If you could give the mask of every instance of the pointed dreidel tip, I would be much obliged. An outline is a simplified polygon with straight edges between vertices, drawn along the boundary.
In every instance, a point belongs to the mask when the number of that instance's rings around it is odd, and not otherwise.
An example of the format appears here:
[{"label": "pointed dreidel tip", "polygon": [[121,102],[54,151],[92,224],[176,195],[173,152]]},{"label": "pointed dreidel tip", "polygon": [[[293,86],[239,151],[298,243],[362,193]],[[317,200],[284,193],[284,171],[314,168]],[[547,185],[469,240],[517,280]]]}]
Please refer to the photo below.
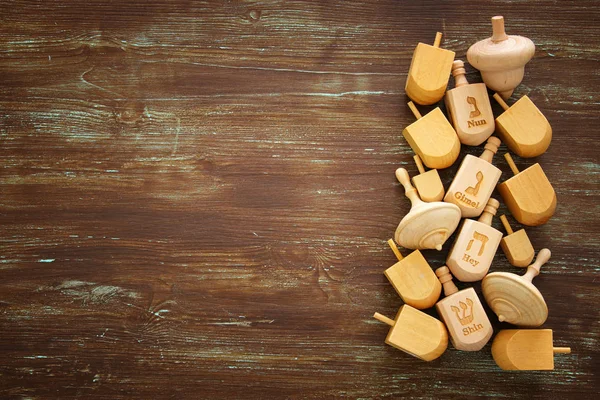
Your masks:
[{"label": "pointed dreidel tip", "polygon": [[507,319],[506,318],[504,315],[500,314],[499,316],[498,314],[498,318],[499,322],[503,322]]},{"label": "pointed dreidel tip", "polygon": [[393,239],[390,238],[387,242],[389,246],[393,252],[396,256],[398,260],[399,261],[400,261],[404,258]]},{"label": "pointed dreidel tip", "polygon": [[395,321],[377,312],[375,312],[373,316],[376,319],[390,326],[394,326],[395,325]]}]

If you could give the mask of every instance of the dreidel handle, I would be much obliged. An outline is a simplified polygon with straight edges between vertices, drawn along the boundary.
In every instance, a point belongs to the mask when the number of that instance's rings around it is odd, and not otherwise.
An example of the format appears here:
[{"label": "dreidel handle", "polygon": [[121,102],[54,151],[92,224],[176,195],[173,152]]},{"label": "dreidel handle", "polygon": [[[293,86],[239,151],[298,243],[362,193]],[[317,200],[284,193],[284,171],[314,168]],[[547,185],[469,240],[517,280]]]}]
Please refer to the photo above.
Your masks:
[{"label": "dreidel handle", "polygon": [[553,347],[553,353],[556,354],[570,354],[571,352],[571,348],[569,347]]},{"label": "dreidel handle", "polygon": [[502,215],[499,217],[508,235],[512,235],[514,233],[505,215]]},{"label": "dreidel handle", "polygon": [[442,35],[442,33],[440,32],[436,32],[436,35],[434,40],[433,47],[439,48],[441,43]]},{"label": "dreidel handle", "polygon": [[422,116],[419,111],[411,100],[410,102],[409,100],[408,105],[413,114],[417,120],[422,118]]},{"label": "dreidel handle", "polygon": [[503,16],[493,16],[492,19],[492,35],[491,40],[496,43],[499,42],[504,41],[508,39],[508,35],[506,35],[505,31],[504,20]]},{"label": "dreidel handle", "polygon": [[504,100],[498,93],[494,93],[493,97],[500,105],[505,111],[509,109],[509,107],[507,103]]},{"label": "dreidel handle", "polygon": [[520,172],[509,153],[506,153],[504,156],[508,164],[514,175],[516,175]]},{"label": "dreidel handle", "polygon": [[410,177],[406,169],[402,168],[398,168],[395,172],[395,174],[398,180],[403,186],[405,190],[405,194],[410,200],[413,207],[422,204],[422,200],[418,196],[416,188],[412,185],[410,181]]},{"label": "dreidel handle", "polygon": [[419,156],[420,155],[415,154],[413,158],[420,174],[426,173],[425,172],[424,166],[422,162],[422,161]]},{"label": "dreidel handle", "polygon": [[394,326],[395,325],[395,321],[392,319],[388,318],[388,317],[377,312],[375,312],[373,316],[376,319],[390,326]]},{"label": "dreidel handle", "polygon": [[389,239],[387,242],[393,252],[396,256],[399,261],[400,261],[404,258],[403,256],[397,247],[397,246],[393,239]]},{"label": "dreidel handle", "polygon": [[550,259],[551,255],[551,251],[545,247],[544,249],[540,250],[538,254],[534,263],[527,267],[527,272],[523,275],[523,279],[527,280],[527,281],[531,282],[533,278],[539,274],[541,266],[545,264]]}]

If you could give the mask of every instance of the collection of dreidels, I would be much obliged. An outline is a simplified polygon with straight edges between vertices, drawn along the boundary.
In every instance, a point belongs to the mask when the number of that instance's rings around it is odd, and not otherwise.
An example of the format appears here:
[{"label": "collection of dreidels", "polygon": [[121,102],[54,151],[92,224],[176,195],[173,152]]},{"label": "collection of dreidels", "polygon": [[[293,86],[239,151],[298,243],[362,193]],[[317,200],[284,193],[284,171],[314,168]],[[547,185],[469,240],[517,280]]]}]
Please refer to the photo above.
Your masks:
[{"label": "collection of dreidels", "polygon": [[[406,84],[406,93],[414,102],[426,105],[436,103],[444,97],[452,125],[438,107],[422,117],[413,103],[408,104],[418,120],[404,129],[403,134],[415,153],[415,161],[421,174],[410,179],[406,169],[398,168],[396,175],[412,204],[411,210],[401,221],[395,233],[395,241],[404,248],[417,249],[404,258],[391,238],[389,244],[400,261],[385,271],[386,276],[404,302],[394,320],[377,313],[373,316],[391,327],[385,343],[426,361],[438,358],[447,349],[448,335],[456,350],[479,351],[490,339],[494,330],[473,287],[459,291],[452,281],[452,275],[464,283],[482,280],[482,291],[486,301],[499,319],[521,327],[540,327],[549,314],[544,298],[531,281],[551,256],[549,249],[542,249],[533,263],[534,250],[524,229],[513,232],[505,216],[500,216],[508,236],[490,226],[500,202],[490,197],[496,187],[516,220],[525,225],[534,226],[546,223],[556,209],[556,194],[539,163],[519,172],[508,152],[505,157],[515,176],[497,185],[502,172],[491,162],[502,140],[511,151],[524,158],[534,157],[546,152],[552,137],[552,130],[547,120],[526,95],[509,107],[505,102],[522,79],[525,65],[534,54],[534,44],[526,37],[505,35],[503,17],[492,17],[493,36],[471,46],[467,53],[467,60],[481,72],[484,83],[469,84],[465,77],[464,62],[454,59],[455,53],[440,48],[441,32],[437,35],[433,46],[419,43],[414,53]],[[552,329],[510,329],[499,331],[492,344],[492,356],[503,370],[535,370],[554,369],[554,353],[569,353],[570,348],[553,347]],[[476,146],[487,140],[481,157],[466,156],[446,193],[436,170],[451,166],[457,159],[461,144]],[[479,219],[465,219],[447,257],[446,264],[434,272],[418,249],[440,249],[465,216]],[[524,276],[503,272],[487,273],[499,245],[509,261],[515,267],[528,267]],[[494,119],[486,86],[496,92],[494,97],[506,111]],[[434,305],[443,322],[421,311]],[[454,78],[456,88],[446,91],[450,73]],[[443,286],[445,298],[438,301]],[[431,169],[425,173],[423,164]],[[496,131],[499,137],[490,136]]]}]

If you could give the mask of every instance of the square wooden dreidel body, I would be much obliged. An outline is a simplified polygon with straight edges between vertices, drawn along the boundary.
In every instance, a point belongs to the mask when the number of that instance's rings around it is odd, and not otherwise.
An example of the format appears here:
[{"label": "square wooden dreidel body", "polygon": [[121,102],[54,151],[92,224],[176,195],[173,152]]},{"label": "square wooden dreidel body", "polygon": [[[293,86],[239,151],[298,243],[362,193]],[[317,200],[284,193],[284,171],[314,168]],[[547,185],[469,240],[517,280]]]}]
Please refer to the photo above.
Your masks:
[{"label": "square wooden dreidel body", "polygon": [[546,118],[528,97],[524,96],[511,106],[509,107],[497,93],[493,96],[505,111],[500,116],[496,118],[496,128],[498,135],[511,151],[524,158],[536,157],[544,153],[549,146],[552,139],[552,129]]},{"label": "square wooden dreidel body", "polygon": [[428,168],[441,169],[449,167],[455,162],[460,152],[460,141],[454,129],[442,112],[439,107],[436,108],[424,116],[421,115],[413,103],[409,102],[409,107],[417,119],[416,121],[405,128],[402,133],[414,152],[420,157],[422,161]]},{"label": "square wooden dreidel body", "polygon": [[442,33],[437,32],[433,46],[419,42],[413,54],[413,55],[406,82],[405,89],[406,94],[415,102],[422,105],[428,105],[433,104],[442,99],[446,90],[453,60],[455,55],[453,51],[443,49],[439,47],[441,42]]},{"label": "square wooden dreidel body", "polygon": [[441,250],[444,243],[452,234],[458,225],[461,215],[460,210],[456,205],[443,202],[435,202],[425,203],[419,197],[416,190],[412,185],[407,170],[399,167],[396,171],[396,176],[405,189],[405,195],[411,200],[411,209],[400,222],[395,232],[395,239],[397,243],[406,248],[413,249],[434,249]]},{"label": "square wooden dreidel body", "polygon": [[499,203],[496,199],[490,198],[481,216],[478,221],[468,219],[464,220],[463,224],[448,255],[446,262],[455,277],[461,281],[466,282],[471,282],[481,280],[487,273],[502,238],[502,233],[491,226],[493,215],[496,214]]},{"label": "square wooden dreidel body", "polygon": [[568,347],[554,347],[553,340],[553,333],[551,329],[510,329],[506,330],[501,330],[496,336],[492,344],[492,353],[494,360],[498,366],[504,370],[554,370],[554,354],[569,354],[572,350]]},{"label": "square wooden dreidel body", "polygon": [[398,260],[394,265],[384,271],[385,275],[403,301],[407,304],[418,309],[424,309],[432,307],[437,301],[441,293],[441,285],[435,274],[419,250],[414,251],[404,258],[391,238],[388,243]]},{"label": "square wooden dreidel body", "polygon": [[414,159],[420,174],[412,177],[412,181],[418,192],[419,196],[423,201],[428,202],[442,201],[444,194],[444,188],[437,170],[432,169],[426,172],[419,156],[415,154]]},{"label": "square wooden dreidel body", "polygon": [[515,325],[527,327],[538,327],[546,321],[548,314],[548,308],[542,295],[532,282],[533,278],[539,274],[540,269],[551,257],[550,249],[542,249],[538,254],[536,261],[527,268],[527,272],[522,276],[505,272],[494,272],[487,275],[482,282],[482,292],[487,303],[497,316],[500,322],[507,322]]},{"label": "square wooden dreidel body", "polygon": [[437,269],[435,273],[443,285],[444,291],[446,297],[438,302],[436,306],[438,313],[445,324],[450,335],[450,339],[455,348],[459,350],[470,351],[477,351],[484,347],[491,337],[493,333],[493,328],[481,303],[474,289],[468,288],[460,291],[452,281],[452,276],[448,268],[445,266]]},{"label": "square wooden dreidel body", "polygon": [[464,62],[460,60],[455,60],[452,65],[452,74],[455,80],[455,88],[447,91],[445,97],[445,103],[451,118],[452,123],[462,144],[474,146],[480,145],[494,133],[495,127],[494,117],[488,95],[486,85],[482,83],[469,84],[465,76]]},{"label": "square wooden dreidel body", "polygon": [[483,152],[479,158],[471,155],[466,155],[461,164],[452,182],[445,195],[444,201],[455,204],[460,208],[462,217],[475,217],[481,214],[497,183],[501,175],[501,170],[491,164],[493,156],[496,153],[501,142],[498,138],[493,136],[488,139]]},{"label": "square wooden dreidel body", "polygon": [[394,320],[378,313],[373,314],[375,318],[391,327],[384,343],[425,361],[431,361],[441,356],[447,348],[448,340],[447,330],[442,322],[408,305],[403,305],[400,308]]},{"label": "square wooden dreidel body", "polygon": [[512,171],[515,175],[502,183],[498,184],[497,189],[514,218],[522,224],[530,226],[537,226],[545,223],[551,218],[555,211],[557,202],[555,191],[540,165],[536,163],[520,173],[510,155],[506,152],[505,157]]},{"label": "square wooden dreidel body", "polygon": [[500,219],[508,235],[502,238],[500,245],[504,253],[511,265],[518,267],[527,267],[533,259],[534,255],[534,249],[525,230],[521,229],[514,233],[505,215],[501,215]]}]

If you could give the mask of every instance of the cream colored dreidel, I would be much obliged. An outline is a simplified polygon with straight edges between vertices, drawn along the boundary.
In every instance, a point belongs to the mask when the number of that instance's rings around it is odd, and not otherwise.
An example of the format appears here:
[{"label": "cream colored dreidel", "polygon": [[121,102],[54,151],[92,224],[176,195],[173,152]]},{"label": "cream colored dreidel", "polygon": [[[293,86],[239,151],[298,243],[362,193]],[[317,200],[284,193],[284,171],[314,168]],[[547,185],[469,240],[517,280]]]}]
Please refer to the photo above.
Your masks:
[{"label": "cream colored dreidel", "polygon": [[539,274],[540,269],[551,257],[550,249],[542,249],[538,254],[536,261],[527,268],[527,271],[522,277],[512,273],[500,272],[489,273],[482,281],[482,292],[487,303],[498,316],[499,322],[507,322],[518,326],[529,327],[538,327],[546,321],[548,314],[548,308],[542,295],[532,283],[532,279]]},{"label": "cream colored dreidel", "polygon": [[441,42],[442,36],[442,32],[437,32],[433,46],[419,42],[413,54],[405,87],[406,94],[414,101],[422,105],[429,105],[437,102],[442,99],[446,90],[453,60],[455,55],[453,51],[443,49],[439,47]]},{"label": "cream colored dreidel", "polygon": [[433,271],[419,250],[415,250],[407,256],[403,257],[393,240],[389,239],[388,244],[398,259],[398,262],[384,271],[384,274],[405,303],[417,309],[424,309],[432,307],[440,297],[441,291],[441,285]]},{"label": "cream colored dreidel", "polygon": [[534,257],[534,249],[525,230],[521,229],[516,232],[513,231],[505,215],[501,215],[500,219],[504,227],[507,232],[507,236],[503,237],[500,243],[500,245],[506,257],[511,265],[518,267],[526,267],[530,264]]},{"label": "cream colored dreidel", "polygon": [[445,266],[436,269],[435,274],[439,277],[439,281],[443,284],[444,292],[446,297],[438,302],[436,306],[437,311],[447,328],[450,335],[450,339],[455,348],[459,350],[470,351],[477,351],[484,347],[491,337],[493,333],[493,328],[477,295],[473,288],[468,288],[460,291],[452,281],[452,275],[447,267]]},{"label": "cream colored dreidel", "polygon": [[554,347],[553,338],[553,333],[551,329],[509,329],[501,330],[496,336],[492,344],[492,355],[497,365],[504,370],[554,370],[554,354],[567,354],[571,353],[570,347]]},{"label": "cream colored dreidel", "polygon": [[427,202],[442,201],[444,194],[444,188],[437,170],[432,169],[426,172],[419,156],[415,154],[414,159],[420,174],[412,177],[412,181],[418,192],[419,196],[423,201]]},{"label": "cream colored dreidel", "polygon": [[524,158],[529,158],[538,156],[544,153],[548,148],[552,139],[552,129],[546,118],[530,99],[525,95],[509,107],[505,101],[496,93],[493,97],[501,106],[506,111],[496,118],[496,128],[498,135],[511,151]]},{"label": "cream colored dreidel", "polygon": [[514,218],[522,224],[529,226],[536,226],[544,224],[551,218],[555,211],[557,202],[555,191],[549,181],[540,165],[537,162],[520,173],[509,153],[505,153],[505,158],[515,176],[497,185],[497,189]]},{"label": "cream colored dreidel", "polygon": [[460,221],[461,215],[460,210],[456,205],[443,202],[435,202],[425,203],[419,197],[416,189],[412,186],[408,172],[403,168],[396,169],[396,177],[404,187],[406,196],[410,199],[412,205],[410,211],[400,222],[395,232],[395,241],[403,247],[411,249],[434,249],[441,250],[444,243],[452,234]]},{"label": "cream colored dreidel", "polygon": [[501,170],[491,164],[493,156],[496,153],[501,142],[498,138],[493,136],[488,139],[483,152],[479,158],[469,154],[465,156],[445,196],[444,201],[455,204],[461,209],[462,217],[476,217],[481,214],[497,183],[501,175]]},{"label": "cream colored dreidel", "polygon": [[459,280],[465,282],[472,282],[481,280],[487,273],[502,238],[502,233],[491,226],[493,216],[496,214],[499,203],[496,199],[490,198],[483,212],[478,221],[470,219],[465,219],[462,226],[448,255],[446,262],[452,273]]},{"label": "cream colored dreidel", "polygon": [[465,76],[465,70],[463,61],[459,60],[455,60],[452,65],[452,72],[455,82],[455,88],[447,91],[445,97],[445,103],[451,118],[452,123],[462,144],[473,146],[480,145],[494,133],[495,127],[495,121],[485,83],[479,83],[469,84]]},{"label": "cream colored dreidel", "polygon": [[376,312],[373,317],[391,327],[384,343],[425,361],[431,361],[441,356],[447,348],[448,340],[448,336],[447,331],[443,323],[431,316],[408,305],[403,305],[400,308],[394,320]]},{"label": "cream colored dreidel", "polygon": [[525,65],[533,56],[535,52],[535,46],[531,40],[525,37],[513,35],[506,35],[504,25],[504,17],[495,15],[492,19],[492,36],[476,43],[467,50],[467,58],[470,64],[479,70],[486,85],[491,89],[500,93],[506,100],[523,79]]},{"label": "cream colored dreidel", "polygon": [[454,129],[442,112],[439,107],[436,108],[424,116],[421,115],[413,103],[409,102],[409,107],[418,120],[406,127],[403,131],[403,135],[413,150],[427,167],[435,169],[441,169],[449,167],[456,161],[460,151],[460,141]]}]

